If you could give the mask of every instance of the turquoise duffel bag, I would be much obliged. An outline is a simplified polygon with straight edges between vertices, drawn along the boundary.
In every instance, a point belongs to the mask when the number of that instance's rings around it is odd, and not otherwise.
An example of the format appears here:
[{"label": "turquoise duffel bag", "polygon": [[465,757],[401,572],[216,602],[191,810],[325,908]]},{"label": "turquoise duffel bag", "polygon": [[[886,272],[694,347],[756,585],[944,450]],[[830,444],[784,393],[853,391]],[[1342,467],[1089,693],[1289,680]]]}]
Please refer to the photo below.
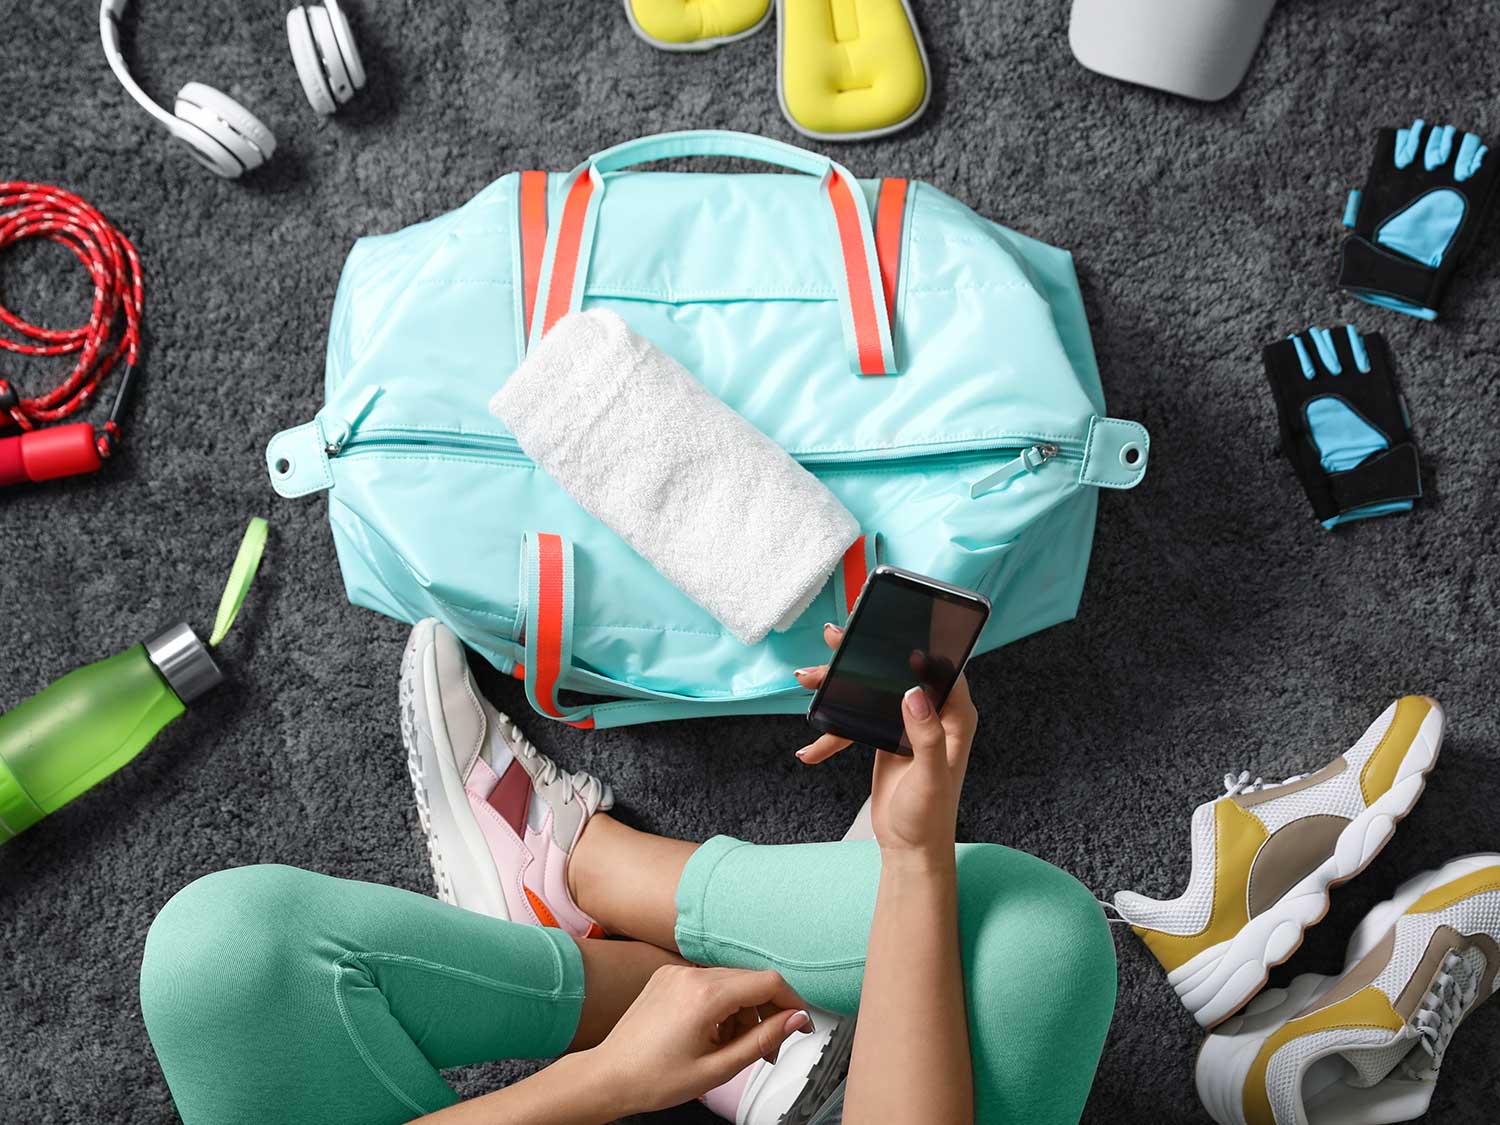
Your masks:
[{"label": "turquoise duffel bag", "polygon": [[[844,619],[867,571],[878,560],[982,591],[995,603],[981,652],[1074,616],[1082,593],[1100,488],[1131,489],[1145,474],[1150,440],[1140,424],[1108,418],[1071,256],[996,225],[929,185],[892,179],[860,181],[831,160],[780,142],[732,132],[685,132],[634,140],[596,155],[566,175],[525,172],[503,176],[456,211],[392,234],[361,239],[350,253],[337,291],[326,359],[326,404],[311,421],[276,434],[266,450],[271,483],[286,498],[326,491],[336,547],[350,601],[408,622],[434,615],[502,670],[521,678],[537,711],[579,726],[615,726],[670,718],[805,711],[808,697],[791,670],[825,660],[820,624]],[[611,308],[824,481],[866,531],[807,614],[791,629],[747,648],[541,473],[486,407],[491,395],[556,319],[581,306]],[[743,157],[798,173],[728,174],[626,171],[635,164],[690,156]],[[704,512],[703,536],[735,512]]]}]

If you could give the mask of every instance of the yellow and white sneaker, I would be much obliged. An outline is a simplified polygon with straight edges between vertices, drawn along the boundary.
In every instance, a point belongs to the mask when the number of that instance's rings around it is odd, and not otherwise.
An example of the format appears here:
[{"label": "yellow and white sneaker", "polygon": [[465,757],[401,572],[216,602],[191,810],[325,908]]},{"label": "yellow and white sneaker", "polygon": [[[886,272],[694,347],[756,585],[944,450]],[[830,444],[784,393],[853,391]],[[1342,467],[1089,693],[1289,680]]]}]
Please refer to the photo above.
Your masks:
[{"label": "yellow and white sneaker", "polygon": [[1218,1125],[1378,1125],[1415,1119],[1427,1112],[1447,1047],[1457,1027],[1496,991],[1500,953],[1500,854],[1468,856],[1411,880],[1365,918],[1351,940],[1344,973],[1335,979],[1311,974],[1297,977],[1286,990],[1266,990],[1243,1014],[1208,1036],[1197,1063],[1197,1089],[1205,1107]]},{"label": "yellow and white sneaker", "polygon": [[1443,711],[1428,697],[1407,696],[1390,705],[1351,748],[1316,772],[1277,783],[1250,780],[1249,772],[1225,775],[1226,794],[1196,808],[1192,822],[1192,867],[1187,890],[1177,899],[1159,900],[1126,890],[1115,895],[1114,906],[1168,972],[1168,980],[1201,1026],[1212,1027],[1235,1013],[1265,985],[1268,969],[1285,961],[1300,946],[1304,932],[1327,914],[1330,888],[1361,872],[1393,835],[1396,824],[1414,808],[1437,757],[1443,729]]}]

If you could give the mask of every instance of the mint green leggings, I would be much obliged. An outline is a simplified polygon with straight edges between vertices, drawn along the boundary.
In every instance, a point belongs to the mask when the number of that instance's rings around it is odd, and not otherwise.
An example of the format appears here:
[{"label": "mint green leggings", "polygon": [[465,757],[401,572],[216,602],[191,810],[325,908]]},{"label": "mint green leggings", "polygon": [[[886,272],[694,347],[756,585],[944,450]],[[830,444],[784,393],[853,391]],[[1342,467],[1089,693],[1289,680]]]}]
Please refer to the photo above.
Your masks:
[{"label": "mint green leggings", "polygon": [[[563,1052],[575,1034],[586,985],[577,944],[562,932],[489,919],[407,891],[272,865],[230,869],[196,880],[165,904],[148,934],[140,978],[144,1021],[179,1111],[187,1125],[266,1122],[366,1125],[403,1122],[455,1102],[440,1070],[488,1060],[549,1058]],[[978,1123],[1036,1125],[1076,1121],[1082,1111],[1113,1010],[1116,986],[1114,946],[1099,905],[1076,880],[1037,858],[996,845],[961,845],[958,850],[961,937]],[[879,869],[879,853],[872,841],[761,847],[718,836],[695,851],[678,886],[676,934],[682,955],[699,964],[777,969],[810,1004],[847,1014],[857,1009]]]}]

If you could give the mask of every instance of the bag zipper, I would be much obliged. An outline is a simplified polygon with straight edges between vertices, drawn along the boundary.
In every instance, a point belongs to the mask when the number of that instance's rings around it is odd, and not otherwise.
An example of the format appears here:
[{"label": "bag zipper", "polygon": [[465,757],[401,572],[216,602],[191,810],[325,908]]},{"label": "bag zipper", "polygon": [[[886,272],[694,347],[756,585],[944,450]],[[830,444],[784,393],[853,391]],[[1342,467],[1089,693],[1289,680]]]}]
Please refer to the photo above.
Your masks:
[{"label": "bag zipper", "polygon": [[[851,453],[809,454],[793,457],[807,469],[868,464],[896,467],[904,463],[926,464],[989,461],[1009,453],[1012,457],[1002,466],[970,485],[970,498],[977,498],[1001,487],[1022,475],[1032,473],[1053,459],[1082,459],[1083,442],[1044,440],[1025,435],[995,437],[995,444],[979,448],[964,445],[934,446],[924,454],[905,449]],[[371,429],[360,432],[360,424],[383,388],[376,385],[366,388],[342,417],[325,418],[326,455],[331,458],[363,452],[390,451],[429,452],[443,450],[481,455],[510,462],[530,461],[513,437],[432,430],[429,435],[405,430]]]}]

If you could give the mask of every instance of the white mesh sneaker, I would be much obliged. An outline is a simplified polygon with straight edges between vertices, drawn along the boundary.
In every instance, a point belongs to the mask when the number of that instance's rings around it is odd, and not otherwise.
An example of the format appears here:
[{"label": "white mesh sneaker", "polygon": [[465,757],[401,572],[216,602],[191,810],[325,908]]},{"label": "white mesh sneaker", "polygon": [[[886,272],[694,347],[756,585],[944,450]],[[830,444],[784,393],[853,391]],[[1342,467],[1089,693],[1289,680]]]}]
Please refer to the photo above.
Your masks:
[{"label": "white mesh sneaker", "polygon": [[1192,868],[1187,890],[1176,899],[1159,900],[1126,890],[1115,895],[1114,906],[1167,971],[1169,982],[1201,1026],[1212,1027],[1235,1013],[1264,986],[1269,968],[1284,962],[1300,946],[1304,932],[1327,914],[1330,888],[1361,872],[1393,835],[1396,825],[1418,801],[1439,752],[1444,712],[1428,697],[1407,696],[1390,705],[1351,748],[1316,772],[1269,784],[1246,773],[1225,775],[1225,794],[1196,808],[1192,821]]},{"label": "white mesh sneaker", "polygon": [[1297,977],[1286,990],[1269,990],[1207,1038],[1197,1063],[1197,1087],[1202,1102],[1217,1125],[1378,1125],[1415,1119],[1427,1111],[1447,1047],[1459,1025],[1495,992],[1500,972],[1500,853],[1469,856],[1411,880],[1365,918],[1350,941],[1344,974],[1335,978],[1310,974]]}]

